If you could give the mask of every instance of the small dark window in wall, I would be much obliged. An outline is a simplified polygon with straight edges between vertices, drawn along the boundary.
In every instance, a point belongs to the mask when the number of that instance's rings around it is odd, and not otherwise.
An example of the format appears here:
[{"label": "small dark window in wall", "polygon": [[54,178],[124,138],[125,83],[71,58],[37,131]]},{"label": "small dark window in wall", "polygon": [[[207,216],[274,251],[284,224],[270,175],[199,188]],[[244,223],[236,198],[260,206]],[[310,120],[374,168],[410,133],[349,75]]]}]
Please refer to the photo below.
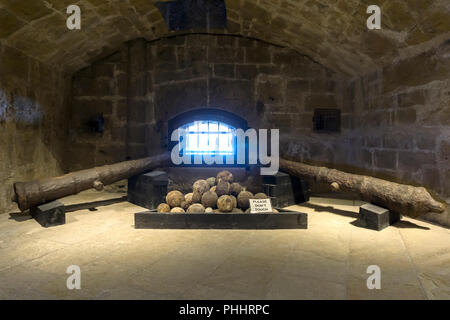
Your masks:
[{"label": "small dark window in wall", "polygon": [[314,131],[319,132],[340,132],[340,109],[315,109],[314,114],[313,120],[314,126]]}]

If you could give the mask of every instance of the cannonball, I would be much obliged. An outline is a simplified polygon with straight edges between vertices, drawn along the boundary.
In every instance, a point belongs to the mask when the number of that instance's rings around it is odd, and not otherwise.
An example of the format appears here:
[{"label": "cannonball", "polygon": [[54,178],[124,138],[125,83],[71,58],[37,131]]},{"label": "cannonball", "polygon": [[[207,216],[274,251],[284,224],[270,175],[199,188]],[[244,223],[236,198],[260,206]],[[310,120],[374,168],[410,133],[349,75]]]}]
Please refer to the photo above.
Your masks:
[{"label": "cannonball", "polygon": [[169,205],[165,203],[162,203],[158,205],[157,210],[158,213],[165,213],[170,212],[170,207]]},{"label": "cannonball", "polygon": [[231,212],[233,209],[233,200],[230,196],[226,195],[223,195],[218,199],[217,204],[218,207],[221,212]]},{"label": "cannonball", "polygon": [[216,192],[219,197],[223,195],[228,195],[230,191],[230,184],[227,182],[222,180],[217,184],[216,188]]},{"label": "cannonball", "polygon": [[174,207],[176,208],[172,208],[170,212],[173,213],[185,213],[185,210],[183,208],[179,207]]},{"label": "cannonball", "polygon": [[264,193],[258,193],[256,194],[255,194],[253,198],[256,199],[268,199],[268,196]]},{"label": "cannonball", "polygon": [[189,207],[187,211],[189,213],[204,213],[205,211],[205,207],[202,205],[198,203],[195,203],[190,206]]},{"label": "cannonball", "polygon": [[238,208],[234,208],[232,211],[232,213],[244,213],[243,210],[242,210]]},{"label": "cannonball", "polygon": [[193,202],[192,203],[193,193],[189,193],[185,195],[185,203],[186,201],[188,205],[191,205]]},{"label": "cannonball", "polygon": [[226,170],[219,172],[216,177],[216,184],[217,184],[221,181],[225,181],[231,183],[233,182],[233,177],[232,173]]},{"label": "cannonball", "polygon": [[211,177],[205,180],[208,182],[208,183],[210,187],[211,187],[215,186],[216,182],[216,178],[215,177]]},{"label": "cannonball", "polygon": [[233,183],[231,183],[230,188],[230,193],[235,196],[237,196],[242,190],[243,192],[243,189],[241,185],[239,183],[235,182]]},{"label": "cannonball", "polygon": [[216,188],[218,187],[214,186],[212,187],[211,187],[210,191],[215,192],[216,192]]},{"label": "cannonball", "polygon": [[249,201],[253,196],[253,194],[251,192],[247,191],[243,191],[241,192],[240,192],[237,199],[238,203],[238,207],[244,210],[250,207]]},{"label": "cannonball", "polygon": [[193,193],[192,200],[192,204],[199,203],[201,202],[202,195],[203,194],[197,191],[194,191]]},{"label": "cannonball", "polygon": [[233,202],[233,207],[236,208],[237,208],[237,198],[235,196],[231,195],[230,197],[232,198]]},{"label": "cannonball", "polygon": [[170,192],[169,192],[166,197],[166,203],[172,207],[172,208],[176,207],[180,207],[182,201],[183,202],[185,200],[184,195],[179,191],[175,190]]},{"label": "cannonball", "polygon": [[217,203],[218,199],[218,195],[214,192],[208,191],[204,193],[201,199],[201,202],[202,204],[205,208],[210,207],[215,207]]},{"label": "cannonball", "polygon": [[188,210],[187,209],[190,205],[191,204],[186,201],[182,201],[180,207],[184,209],[184,210]]},{"label": "cannonball", "polygon": [[214,209],[210,207],[209,207],[205,209],[205,213],[213,213],[214,211]]},{"label": "cannonball", "polygon": [[197,192],[199,192],[201,195],[210,189],[210,185],[209,184],[206,180],[200,179],[201,180],[197,180],[193,185],[193,189],[194,193]]}]

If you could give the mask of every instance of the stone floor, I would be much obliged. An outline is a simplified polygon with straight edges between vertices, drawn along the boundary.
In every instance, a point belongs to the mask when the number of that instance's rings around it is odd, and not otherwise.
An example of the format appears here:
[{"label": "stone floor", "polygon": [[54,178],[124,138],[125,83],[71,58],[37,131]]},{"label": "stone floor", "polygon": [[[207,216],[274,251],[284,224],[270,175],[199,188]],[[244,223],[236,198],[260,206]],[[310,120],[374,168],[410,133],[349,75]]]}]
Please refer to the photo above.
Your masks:
[{"label": "stone floor", "polygon": [[[450,230],[421,221],[405,218],[400,222],[380,232],[363,229],[353,225],[360,202],[313,197],[310,202],[294,208],[309,213],[309,229],[302,230],[135,230],[133,226],[133,214],[143,209],[126,202],[98,208],[97,212],[86,210],[68,213],[66,225],[45,229],[27,215],[0,214],[0,299],[450,299]],[[370,264],[381,267],[381,290],[368,290],[366,284],[369,275],[365,272]],[[68,290],[66,269],[71,265],[78,265],[81,269],[81,290]]]}]

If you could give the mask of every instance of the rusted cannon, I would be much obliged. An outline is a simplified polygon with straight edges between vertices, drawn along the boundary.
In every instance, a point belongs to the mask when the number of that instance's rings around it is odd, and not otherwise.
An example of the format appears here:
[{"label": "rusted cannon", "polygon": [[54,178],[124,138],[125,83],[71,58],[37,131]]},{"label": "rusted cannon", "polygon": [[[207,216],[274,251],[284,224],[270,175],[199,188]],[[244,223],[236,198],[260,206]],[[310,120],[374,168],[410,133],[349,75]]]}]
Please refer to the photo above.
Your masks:
[{"label": "rusted cannon", "polygon": [[20,210],[24,211],[33,207],[67,196],[72,195],[91,188],[98,190],[102,190],[104,186],[131,177],[167,164],[170,158],[169,154],[165,153],[157,156],[127,161],[95,168],[74,172],[58,177],[44,179],[26,182],[18,182],[14,183],[14,193],[11,201],[17,202]]},{"label": "rusted cannon", "polygon": [[[361,199],[381,206],[406,216],[415,217],[428,212],[443,212],[446,208],[445,204],[437,201],[422,187],[416,187],[392,182],[372,177],[347,173],[342,171],[309,165],[280,158],[280,169],[292,175],[327,184],[335,191],[355,193],[359,195]],[[48,202],[92,188],[100,190],[106,185],[119,181],[168,164],[170,157],[169,153],[137,160],[128,161],[96,168],[74,172],[63,176],[27,182],[18,182],[14,184],[14,190],[13,201],[18,203],[19,208],[23,211],[39,205]]]},{"label": "rusted cannon", "polygon": [[416,217],[429,212],[441,213],[446,210],[446,205],[435,200],[425,188],[395,183],[388,181],[368,176],[352,174],[324,167],[313,166],[280,158],[280,168],[289,174],[329,185],[330,189],[337,191],[358,194],[362,200],[381,206],[403,215],[411,217]]}]

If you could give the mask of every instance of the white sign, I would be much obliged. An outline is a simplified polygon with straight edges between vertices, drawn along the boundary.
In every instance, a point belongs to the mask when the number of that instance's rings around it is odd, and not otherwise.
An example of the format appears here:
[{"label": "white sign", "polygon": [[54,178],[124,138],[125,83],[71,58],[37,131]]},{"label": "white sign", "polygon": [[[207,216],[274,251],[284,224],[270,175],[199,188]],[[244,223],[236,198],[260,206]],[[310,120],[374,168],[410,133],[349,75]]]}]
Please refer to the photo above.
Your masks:
[{"label": "white sign", "polygon": [[273,212],[270,199],[250,199],[250,212],[253,213],[269,213]]}]

